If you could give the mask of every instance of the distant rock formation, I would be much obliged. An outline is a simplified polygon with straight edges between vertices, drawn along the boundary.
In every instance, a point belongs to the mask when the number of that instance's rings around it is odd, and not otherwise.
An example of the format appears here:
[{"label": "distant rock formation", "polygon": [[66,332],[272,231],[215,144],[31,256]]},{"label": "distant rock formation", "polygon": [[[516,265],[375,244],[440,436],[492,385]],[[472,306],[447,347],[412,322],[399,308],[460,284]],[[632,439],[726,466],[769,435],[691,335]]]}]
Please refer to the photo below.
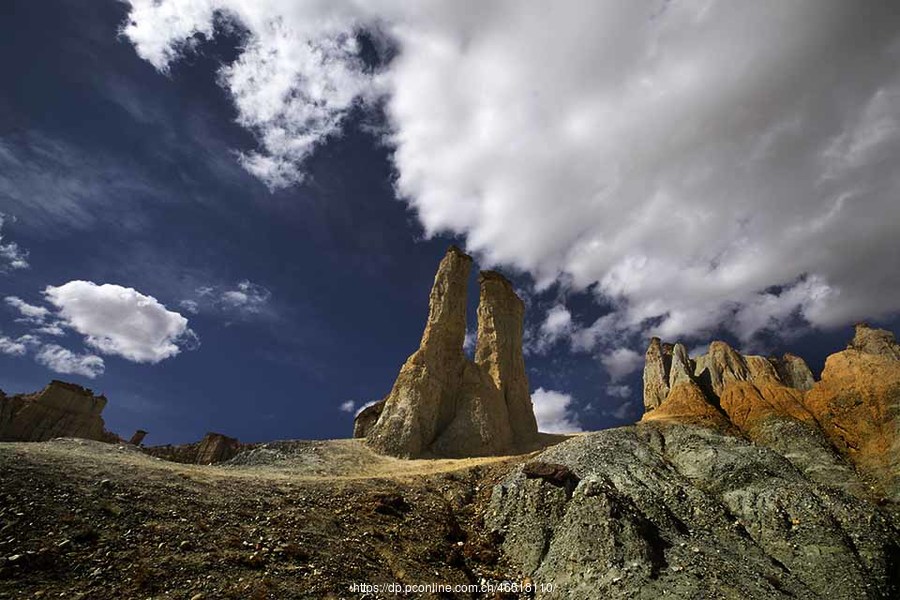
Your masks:
[{"label": "distant rock formation", "polygon": [[108,400],[102,395],[95,396],[91,390],[63,381],[53,380],[41,392],[8,396],[0,392],[0,441],[44,441],[58,437],[74,437],[107,442],[119,441],[118,437],[106,431],[101,414]]},{"label": "distant rock formation", "polygon": [[860,324],[847,350],[832,355],[827,359],[821,382],[815,382],[812,373],[802,358],[789,353],[779,358],[741,354],[722,341],[711,342],[707,353],[691,360],[682,344],[664,344],[657,338],[652,339],[647,352],[644,373],[644,421],[674,421],[710,427],[725,433],[740,433],[753,440],[787,447],[791,443],[776,433],[803,427],[806,441],[819,439],[822,446],[831,446],[862,469],[870,472],[885,483],[887,489],[899,495],[900,469],[900,349],[891,333]]},{"label": "distant rock formation", "polygon": [[168,461],[189,464],[209,465],[228,461],[249,446],[241,443],[238,439],[230,437],[220,433],[209,432],[200,441],[187,444],[141,447],[142,451],[152,456]]},{"label": "distant rock formation", "polygon": [[524,305],[506,279],[497,272],[481,272],[479,279],[478,333],[474,362],[468,359],[463,350],[466,328],[466,290],[472,259],[456,247],[450,247],[440,264],[430,296],[428,318],[420,345],[403,366],[390,393],[379,408],[361,412],[355,423],[355,434],[363,434],[372,448],[379,452],[401,457],[461,457],[515,453],[531,446],[537,438],[537,427],[531,404],[522,351]]}]

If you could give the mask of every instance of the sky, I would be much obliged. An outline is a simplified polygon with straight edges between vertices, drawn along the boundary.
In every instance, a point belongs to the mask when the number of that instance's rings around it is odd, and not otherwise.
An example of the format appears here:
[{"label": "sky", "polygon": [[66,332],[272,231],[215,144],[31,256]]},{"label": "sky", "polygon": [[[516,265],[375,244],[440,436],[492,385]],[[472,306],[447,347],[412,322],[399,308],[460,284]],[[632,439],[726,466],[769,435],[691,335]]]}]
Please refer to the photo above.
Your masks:
[{"label": "sky", "polygon": [[[126,438],[138,427],[149,431],[146,444],[182,443],[216,430],[246,441],[348,437],[356,409],[387,395],[400,366],[419,344],[435,269],[449,243],[464,247],[481,267],[505,272],[527,304],[524,352],[538,422],[547,431],[590,430],[631,423],[640,417],[642,356],[651,335],[682,342],[696,355],[713,339],[724,339],[746,353],[800,353],[818,375],[827,355],[844,347],[857,320],[900,331],[900,13],[892,1],[588,1],[212,0],[10,0],[0,6],[0,372],[0,388],[9,393],[32,392],[57,377],[107,394],[106,426]],[[469,322],[474,336],[477,268],[470,283]]]}]

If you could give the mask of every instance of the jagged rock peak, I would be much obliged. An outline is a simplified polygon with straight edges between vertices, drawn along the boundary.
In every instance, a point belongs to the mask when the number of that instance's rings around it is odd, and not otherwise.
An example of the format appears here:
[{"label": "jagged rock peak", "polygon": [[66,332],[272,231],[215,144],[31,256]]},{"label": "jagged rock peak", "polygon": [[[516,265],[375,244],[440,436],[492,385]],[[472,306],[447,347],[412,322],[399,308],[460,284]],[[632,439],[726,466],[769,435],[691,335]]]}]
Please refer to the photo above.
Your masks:
[{"label": "jagged rock peak", "polygon": [[894,359],[895,360],[900,360],[900,345],[897,344],[894,334],[886,330],[873,328],[866,323],[858,323],[855,327],[855,335],[847,347],[848,350],[855,350],[863,353],[876,355]]},{"label": "jagged rock peak", "polygon": [[513,435],[517,440],[524,441],[536,436],[537,428],[530,397],[523,352],[523,329],[525,305],[515,292],[511,283],[502,275],[493,271],[482,271],[479,275],[480,292],[477,313],[478,322],[475,364],[488,374],[503,397]]},{"label": "jagged rock peak", "polygon": [[365,435],[368,444],[377,451],[401,457],[470,456],[512,453],[530,445],[538,435],[530,398],[522,351],[524,305],[507,279],[498,273],[485,270],[479,277],[478,337],[475,362],[466,359],[463,348],[466,330],[466,290],[472,259],[452,245],[440,263],[429,299],[429,315],[419,349],[408,358],[377,415],[376,410],[360,413],[355,424],[356,435]]},{"label": "jagged rock peak", "polygon": [[672,389],[679,384],[693,381],[693,362],[689,357],[686,347],[682,343],[677,343],[672,347],[671,358],[671,363],[669,369],[669,388]]},{"label": "jagged rock peak", "polygon": [[643,373],[643,396],[645,411],[650,411],[660,406],[665,399],[669,392],[669,369],[671,354],[665,354],[659,337],[652,337],[645,355],[645,365]]},{"label": "jagged rock peak", "polygon": [[790,353],[785,353],[781,358],[773,357],[769,359],[774,365],[780,380],[789,387],[805,391],[811,389],[815,383],[815,379],[811,370],[803,358]]}]

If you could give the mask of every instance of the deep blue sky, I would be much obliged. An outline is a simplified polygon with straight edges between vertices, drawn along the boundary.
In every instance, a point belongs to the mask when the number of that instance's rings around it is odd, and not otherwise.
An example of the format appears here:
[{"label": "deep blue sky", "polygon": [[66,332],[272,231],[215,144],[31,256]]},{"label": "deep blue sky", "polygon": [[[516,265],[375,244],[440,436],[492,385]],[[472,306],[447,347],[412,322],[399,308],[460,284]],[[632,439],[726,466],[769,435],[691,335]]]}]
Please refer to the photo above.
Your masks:
[{"label": "deep blue sky", "polygon": [[[361,404],[386,395],[399,367],[418,344],[426,314],[428,294],[437,264],[450,242],[465,246],[465,238],[426,238],[414,212],[395,193],[390,151],[370,128],[381,120],[377,110],[355,110],[341,134],[321,145],[307,162],[305,183],[272,192],[240,166],[234,152],[254,149],[254,138],[235,122],[238,113],[216,79],[217,65],[234,59],[237,35],[206,44],[164,76],[137,55],[133,46],[117,34],[129,8],[120,3],[21,0],[0,5],[0,67],[5,83],[0,93],[0,184],[0,211],[6,215],[2,239],[28,251],[29,268],[0,273],[0,294],[40,305],[44,288],[79,279],[134,288],[186,316],[201,342],[199,348],[151,365],[104,354],[106,372],[95,379],[55,373],[26,356],[0,355],[0,387],[8,393],[37,390],[54,377],[76,382],[108,395],[107,427],[127,438],[136,427],[150,431],[149,444],[194,441],[208,431],[219,431],[246,440],[348,437],[353,415],[338,409],[346,400]],[[618,382],[632,387],[630,409],[611,416],[624,399],[606,396],[608,377],[596,355],[556,344],[549,352],[527,356],[531,386],[569,393],[585,430],[634,421],[640,406],[640,370]],[[232,289],[246,279],[272,294],[256,314],[210,306],[192,315],[179,308],[180,301],[196,297],[197,288]],[[823,332],[812,332],[788,342],[772,340],[767,350],[801,353],[818,373],[826,355],[847,344],[849,325]],[[605,312],[586,292],[566,294],[566,303],[576,321],[589,323]],[[536,328],[561,294],[557,286],[529,297],[528,327]],[[0,332],[12,339],[28,331],[13,309],[0,306]],[[86,351],[80,335],[70,331],[57,342],[75,352]],[[532,289],[529,275],[504,269],[521,289]],[[476,269],[470,288],[470,323],[474,325]]]}]

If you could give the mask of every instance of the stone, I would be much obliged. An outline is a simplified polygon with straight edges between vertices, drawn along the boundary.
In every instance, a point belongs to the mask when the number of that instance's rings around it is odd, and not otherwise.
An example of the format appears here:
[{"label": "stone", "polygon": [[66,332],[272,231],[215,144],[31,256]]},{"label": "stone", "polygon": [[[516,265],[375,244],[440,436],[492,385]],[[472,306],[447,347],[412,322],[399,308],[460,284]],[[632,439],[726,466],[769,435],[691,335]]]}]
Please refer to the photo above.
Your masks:
[{"label": "stone", "polygon": [[693,370],[692,361],[689,357],[685,346],[681,343],[677,343],[672,347],[671,358],[671,363],[669,369],[669,389],[674,389],[677,385],[694,381],[692,374]]},{"label": "stone", "polygon": [[206,434],[199,444],[195,461],[198,464],[208,465],[226,461],[234,457],[238,452],[240,448],[240,443],[237,439],[218,433],[211,432]]},{"label": "stone", "polygon": [[130,444],[136,446],[140,446],[142,443],[148,432],[140,429],[135,431],[135,432],[129,441]]},{"label": "stone", "polygon": [[10,396],[0,395],[0,441],[44,441],[58,437],[73,437],[108,442],[118,441],[118,437],[106,431],[101,414],[108,401],[103,395],[94,395],[91,390],[77,385],[53,379],[41,392]]},{"label": "stone", "polygon": [[488,374],[503,398],[513,438],[519,442],[529,442],[537,436],[537,427],[531,400],[523,353],[523,328],[525,307],[508,280],[496,271],[482,271],[479,276],[480,294],[477,312],[478,324],[475,357],[475,364]]},{"label": "stone", "polygon": [[668,360],[664,345],[658,339],[650,340],[645,368],[645,413],[641,421],[692,424],[741,435],[765,445],[786,451],[792,442],[782,437],[787,433],[816,456],[817,463],[829,465],[812,471],[822,481],[833,481],[835,477],[843,477],[837,454],[874,478],[885,497],[900,499],[900,349],[892,333],[859,324],[847,349],[829,356],[820,382],[816,382],[807,364],[798,356],[787,354],[781,357],[744,356],[722,341],[711,342],[708,353],[691,360],[681,344],[675,344]]},{"label": "stone", "polygon": [[670,357],[664,353],[660,338],[653,337],[645,354],[645,364],[643,374],[643,395],[645,411],[650,411],[660,406],[669,393],[669,371]]},{"label": "stone", "polygon": [[846,350],[833,354],[827,358],[821,378],[805,396],[805,406],[815,418],[827,438],[840,453],[855,463],[860,469],[873,475],[881,481],[886,495],[900,502],[900,359],[895,351],[896,345],[890,332],[858,326],[856,335]]},{"label": "stone", "polygon": [[662,404],[655,409],[644,413],[641,422],[656,421],[671,421],[694,424],[726,432],[732,431],[733,427],[726,416],[715,404],[711,403],[698,384],[693,381],[688,381],[677,385],[671,390]]},{"label": "stone", "polygon": [[813,387],[815,380],[812,372],[805,361],[800,357],[790,353],[786,353],[779,359],[774,359],[773,362],[779,377],[783,383],[789,387],[803,391],[807,391]]},{"label": "stone", "polygon": [[463,350],[466,328],[466,289],[473,259],[455,247],[451,247],[440,263],[429,299],[429,314],[419,348],[407,359],[383,405],[356,422],[360,433],[365,432],[366,443],[377,452],[405,458],[432,457],[457,457],[511,454],[530,447],[537,438],[537,428],[530,399],[522,349],[524,306],[507,280],[497,272],[482,272],[479,278],[478,336],[474,362],[468,359]]},{"label": "stone", "polygon": [[[526,474],[527,464],[508,473],[492,490],[484,521],[485,529],[498,537],[506,560],[541,587],[564,590],[560,596],[574,600],[601,598],[838,598],[843,599],[896,597],[896,549],[900,540],[888,509],[877,505],[869,495],[859,497],[833,489],[811,478],[815,454],[801,459],[809,468],[796,468],[791,457],[741,438],[700,427],[674,423],[645,423],[584,434],[547,449],[531,460],[565,468],[580,479],[571,495]],[[853,480],[839,489],[867,491],[864,480],[846,465],[839,475]],[[788,449],[791,455],[807,451],[803,446]]]},{"label": "stone", "polygon": [[377,421],[383,410],[386,399],[383,399],[364,408],[355,416],[354,421],[353,438],[366,438],[372,427]]}]

